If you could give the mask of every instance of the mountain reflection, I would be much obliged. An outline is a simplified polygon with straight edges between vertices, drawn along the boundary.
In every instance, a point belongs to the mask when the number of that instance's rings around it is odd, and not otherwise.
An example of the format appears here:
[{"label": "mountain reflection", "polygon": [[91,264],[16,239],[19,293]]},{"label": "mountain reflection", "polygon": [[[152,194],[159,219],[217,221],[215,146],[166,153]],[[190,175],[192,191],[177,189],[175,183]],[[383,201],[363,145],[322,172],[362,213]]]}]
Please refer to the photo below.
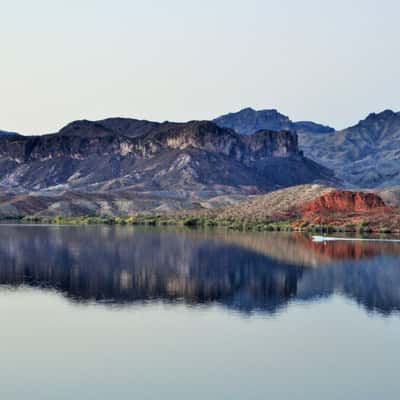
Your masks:
[{"label": "mountain reflection", "polygon": [[179,301],[194,305],[216,303],[241,312],[261,312],[274,313],[294,300],[311,301],[337,293],[352,299],[368,310],[388,314],[400,310],[400,245],[393,243],[359,242],[341,242],[315,243],[305,236],[292,234],[249,234],[135,229],[130,227],[110,227],[98,226],[78,227],[1,225],[0,230],[0,284],[15,287],[22,285],[56,289],[69,298],[80,302],[91,301],[124,304],[154,300],[173,302]]}]

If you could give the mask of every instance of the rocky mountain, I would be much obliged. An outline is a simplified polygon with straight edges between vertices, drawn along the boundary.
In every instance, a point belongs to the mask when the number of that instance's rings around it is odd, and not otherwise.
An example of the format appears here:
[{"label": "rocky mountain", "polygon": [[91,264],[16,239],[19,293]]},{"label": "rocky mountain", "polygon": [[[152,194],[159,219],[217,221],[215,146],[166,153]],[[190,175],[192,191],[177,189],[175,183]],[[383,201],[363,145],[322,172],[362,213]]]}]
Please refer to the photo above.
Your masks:
[{"label": "rocky mountain", "polygon": [[15,132],[3,131],[5,130],[0,130],[0,136],[21,136],[17,133]]},{"label": "rocky mountain", "polygon": [[378,113],[371,113],[368,117],[352,127],[337,132],[332,128],[311,122],[293,122],[287,117],[274,110],[266,110],[256,111],[250,108],[246,108],[236,113],[233,113],[214,119],[219,126],[230,128],[243,135],[249,135],[262,128],[273,130],[286,129],[297,132],[299,139],[299,146],[306,156],[334,171],[341,181],[350,187],[377,188],[400,186],[400,114],[389,110]]},{"label": "rocky mountain", "polygon": [[396,186],[400,185],[400,114],[390,110],[386,110],[382,112],[369,114],[366,119],[351,127],[340,131],[323,135],[311,135],[300,133],[299,138],[300,146],[308,157],[334,170],[341,179],[354,186],[370,188],[379,188]]},{"label": "rocky mountain", "polygon": [[229,128],[235,130],[238,134],[249,135],[261,129],[274,130],[272,131],[286,130],[295,131],[299,133],[303,132],[312,133],[325,133],[334,132],[334,128],[309,121],[303,121],[293,122],[287,116],[280,113],[275,109],[263,110],[258,111],[251,108],[246,108],[236,112],[227,114],[214,119],[214,122],[221,127]]},{"label": "rocky mountain", "polygon": [[243,193],[262,192],[276,188],[311,182],[331,182],[336,181],[331,171],[304,157],[298,147],[297,134],[286,131],[275,132],[268,130],[262,130],[246,137],[207,121],[192,121],[185,123],[160,123],[120,118],[113,118],[100,121],[74,121],[55,134],[39,136],[0,136],[0,187],[4,190],[59,190],[106,191],[125,189],[136,191],[148,191],[171,195],[184,191],[196,191],[200,193]]}]

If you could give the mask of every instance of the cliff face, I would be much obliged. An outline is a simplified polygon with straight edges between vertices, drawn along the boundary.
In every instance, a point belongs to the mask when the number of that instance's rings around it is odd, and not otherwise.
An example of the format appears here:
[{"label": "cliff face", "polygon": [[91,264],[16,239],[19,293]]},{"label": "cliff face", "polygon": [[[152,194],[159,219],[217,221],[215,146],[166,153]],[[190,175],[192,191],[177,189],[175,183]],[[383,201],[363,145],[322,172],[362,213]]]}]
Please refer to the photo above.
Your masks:
[{"label": "cliff face", "polygon": [[380,210],[384,210],[386,206],[383,200],[378,195],[371,193],[357,192],[338,190],[336,190],[322,195],[303,206],[302,208],[304,212],[325,213],[323,212],[338,213],[365,212]]},{"label": "cliff face", "polygon": [[400,221],[399,208],[387,206],[383,200],[377,195],[372,193],[336,190],[324,194],[307,203],[303,204],[297,211],[297,216],[300,222],[306,221],[310,223],[339,226],[345,227],[347,225],[361,226],[375,232],[379,232],[384,227],[392,232],[397,232]]},{"label": "cliff face", "polygon": [[186,124],[178,124],[168,123],[159,125],[145,133],[132,136],[117,134],[99,123],[86,121],[70,124],[57,134],[41,136],[11,138],[0,143],[0,153],[1,157],[20,164],[33,161],[44,161],[66,156],[74,159],[78,159],[95,154],[104,155],[129,156],[139,158],[149,158],[167,150],[184,150],[189,148],[207,151],[231,157],[240,162],[257,158],[286,157],[301,157],[297,143],[297,136],[289,132],[280,132],[262,131],[245,138],[239,136],[228,130],[219,128],[215,124],[208,122],[190,122]]},{"label": "cliff face", "polygon": [[333,173],[305,158],[299,150],[296,133],[261,131],[246,137],[207,121],[193,121],[186,123],[160,123],[117,118],[97,122],[85,121],[73,122],[55,134],[32,137],[0,137],[0,187],[11,189],[39,190],[56,188],[94,190],[108,190],[126,188],[137,190],[204,190],[219,187],[242,190],[248,185],[263,191],[276,187],[308,182],[333,180]]}]

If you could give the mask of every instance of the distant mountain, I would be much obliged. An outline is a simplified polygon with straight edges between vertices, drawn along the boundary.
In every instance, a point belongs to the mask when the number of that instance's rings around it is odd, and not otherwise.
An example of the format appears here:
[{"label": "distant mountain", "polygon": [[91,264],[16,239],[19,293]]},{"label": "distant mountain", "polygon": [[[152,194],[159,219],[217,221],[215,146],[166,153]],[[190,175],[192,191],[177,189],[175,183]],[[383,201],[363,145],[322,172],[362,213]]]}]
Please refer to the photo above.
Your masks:
[{"label": "distant mountain", "polygon": [[21,136],[17,133],[15,132],[3,131],[5,130],[0,130],[0,136]]},{"label": "distant mountain", "polygon": [[300,149],[304,151],[305,156],[333,170],[339,179],[351,187],[382,188],[400,185],[400,114],[389,110],[378,113],[371,113],[368,117],[352,127],[336,132],[330,127],[307,121],[293,122],[286,116],[275,110],[267,110],[255,111],[249,107],[238,112],[225,115],[214,120],[219,126],[232,129],[241,134],[246,135],[251,134],[259,129],[268,129],[272,130],[287,129],[298,133]]},{"label": "distant mountain", "polygon": [[304,150],[305,155],[326,166],[333,169],[340,178],[354,186],[371,188],[388,187],[400,185],[400,114],[389,110],[378,113],[372,113],[355,125],[349,128],[333,133],[322,135],[311,135],[304,133],[299,134],[300,147]]},{"label": "distant mountain", "polygon": [[240,111],[224,115],[214,119],[214,122],[221,127],[233,129],[239,134],[248,135],[262,129],[277,131],[284,130],[313,133],[325,133],[334,132],[334,128],[309,121],[292,122],[287,116],[280,113],[274,109],[257,111],[251,108],[245,108]]},{"label": "distant mountain", "polygon": [[261,192],[276,188],[311,182],[334,182],[333,172],[304,157],[298,146],[297,135],[286,131],[274,132],[266,129],[249,136],[238,135],[231,130],[219,127],[214,123],[206,121],[192,121],[185,123],[160,123],[122,118],[114,118],[94,122],[85,120],[72,122],[55,134],[39,136],[3,136],[0,140],[0,188],[11,190],[54,190],[77,189],[85,191],[107,191],[125,189],[166,193],[175,193],[182,191],[242,193]]},{"label": "distant mountain", "polygon": [[94,121],[82,120],[72,122],[61,129],[58,134],[64,136],[104,137],[120,135],[130,137],[136,137],[144,135],[157,128],[160,124],[157,122],[153,122],[145,120],[139,120],[127,118],[110,118],[102,120],[93,122]]},{"label": "distant mountain", "polygon": [[329,126],[324,125],[310,121],[298,121],[293,123],[293,129],[298,133],[305,133],[322,134],[331,133],[335,131],[335,129]]}]

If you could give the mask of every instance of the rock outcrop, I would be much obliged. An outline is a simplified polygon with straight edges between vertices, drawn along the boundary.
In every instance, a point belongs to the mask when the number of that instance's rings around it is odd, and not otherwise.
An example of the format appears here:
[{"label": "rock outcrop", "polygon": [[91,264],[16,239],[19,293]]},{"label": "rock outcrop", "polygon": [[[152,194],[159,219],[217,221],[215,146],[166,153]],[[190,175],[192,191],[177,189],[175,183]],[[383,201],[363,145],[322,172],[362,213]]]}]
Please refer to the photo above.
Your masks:
[{"label": "rock outcrop", "polygon": [[345,227],[348,226],[358,226],[359,229],[368,230],[375,232],[383,231],[398,232],[400,224],[400,211],[397,207],[387,206],[379,196],[373,193],[336,190],[320,196],[311,201],[304,204],[293,214],[297,219],[293,226],[298,227],[306,223],[329,225]]},{"label": "rock outcrop", "polygon": [[302,206],[302,212],[324,214],[329,213],[333,214],[342,213],[380,211],[385,211],[386,206],[383,200],[375,194],[371,193],[346,191],[342,190],[336,190],[324,194]]}]

